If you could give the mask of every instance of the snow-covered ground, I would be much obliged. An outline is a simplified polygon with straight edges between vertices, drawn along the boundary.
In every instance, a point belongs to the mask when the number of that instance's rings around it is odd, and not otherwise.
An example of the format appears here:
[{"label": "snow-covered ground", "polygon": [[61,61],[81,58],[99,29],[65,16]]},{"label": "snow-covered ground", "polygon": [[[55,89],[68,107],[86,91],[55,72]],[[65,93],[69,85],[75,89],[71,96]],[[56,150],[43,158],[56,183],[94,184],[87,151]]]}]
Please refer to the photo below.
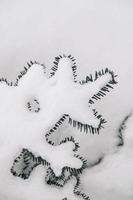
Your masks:
[{"label": "snow-covered ground", "polygon": [[[102,68],[108,67],[115,71],[118,76],[118,81],[119,83],[110,94],[94,105],[99,111],[106,118],[108,122],[105,127],[101,132],[99,136],[87,135],[67,127],[66,130],[61,129],[61,134],[74,135],[76,140],[79,142],[81,147],[80,152],[88,159],[88,163],[96,160],[96,158],[102,156],[104,152],[111,151],[118,141],[116,137],[118,128],[121,121],[125,116],[133,110],[133,97],[132,86],[133,82],[132,78],[133,74],[133,54],[133,25],[133,4],[132,0],[58,0],[22,0],[4,1],[0,0],[0,76],[8,77],[9,80],[14,80],[18,73],[29,60],[38,60],[46,65],[48,74],[52,64],[54,57],[61,53],[70,54],[76,57],[78,68],[78,80],[84,79],[86,75],[94,72]],[[106,200],[114,199],[111,197],[106,196]],[[122,188],[124,185],[121,180]],[[128,196],[123,200],[127,200]]]},{"label": "snow-covered ground", "polygon": [[112,154],[108,155],[101,164],[98,165],[91,169],[87,169],[83,174],[81,177],[82,187],[83,188],[85,193],[90,193],[90,197],[93,199],[98,200],[132,200],[133,198],[133,169],[132,171],[133,165],[133,116],[131,117],[130,117],[126,123],[126,128],[124,132],[123,133],[124,142],[124,146],[120,147],[117,151]]}]

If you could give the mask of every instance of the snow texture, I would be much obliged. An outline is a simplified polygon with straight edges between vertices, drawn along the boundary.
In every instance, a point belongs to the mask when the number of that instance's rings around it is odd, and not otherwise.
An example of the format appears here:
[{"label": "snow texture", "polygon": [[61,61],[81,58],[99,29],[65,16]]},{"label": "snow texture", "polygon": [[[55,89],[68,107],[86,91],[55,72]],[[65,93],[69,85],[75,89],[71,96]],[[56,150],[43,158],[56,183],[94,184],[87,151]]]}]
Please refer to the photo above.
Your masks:
[{"label": "snow texture", "polygon": [[[27,164],[29,164],[29,157],[32,158],[32,162],[37,161],[36,165],[41,164],[38,162],[49,165],[46,178],[48,178],[47,182],[51,183],[50,179],[53,178],[53,172],[58,177],[62,174],[62,170],[64,167],[73,168],[78,171],[83,168],[84,160],[73,152],[76,147],[76,145],[72,139],[63,141],[58,145],[51,144],[48,137],[54,129],[56,130],[60,124],[62,119],[70,116],[74,121],[79,120],[79,123],[93,128],[99,129],[101,125],[101,116],[97,115],[97,112],[90,108],[87,111],[88,105],[88,99],[92,99],[95,94],[98,95],[99,91],[102,90],[104,95],[110,87],[112,89],[111,85],[116,83],[114,79],[115,75],[107,69],[101,72],[95,73],[95,79],[87,77],[85,83],[77,82],[75,78],[75,70],[72,56],[62,56],[58,59],[57,68],[54,74],[49,78],[46,77],[44,71],[44,66],[39,64],[36,62],[32,62],[28,64],[28,68],[25,67],[18,77],[15,83],[10,83],[5,79],[1,78],[0,95],[1,114],[2,118],[0,123],[2,131],[0,135],[1,138],[0,171],[2,175],[1,181],[5,176],[6,182],[1,184],[0,191],[1,193],[8,183],[9,193],[14,191],[12,189],[12,184],[17,186],[17,178],[15,184],[15,179],[11,177],[10,168],[12,166],[11,171],[13,175],[28,179],[33,168],[35,167],[34,164],[27,168]],[[44,141],[43,137],[43,133],[48,132]],[[16,157],[16,158],[12,167],[13,158]],[[28,175],[23,174],[25,170]],[[49,127],[54,127],[48,131]],[[19,155],[20,150],[22,150],[21,154]],[[22,166],[22,172],[21,174],[21,164]],[[66,176],[66,172],[64,172],[64,176]],[[55,185],[59,185],[58,181]],[[17,170],[20,170],[19,174]],[[69,175],[67,179],[71,177]]]},{"label": "snow texture", "polygon": [[128,116],[124,121],[120,129],[121,131],[122,136],[123,140],[123,145],[120,147],[115,149],[114,152],[110,153],[110,155],[107,155],[101,164],[98,165],[91,169],[84,170],[84,171],[81,177],[81,187],[85,193],[86,194],[90,194],[90,199],[99,200],[131,200],[133,199],[133,169],[132,171],[133,162],[133,116]]},{"label": "snow texture", "polygon": [[113,92],[96,105],[100,113],[104,115],[108,122],[105,129],[101,129],[100,136],[88,134],[81,134],[81,132],[67,125],[62,127],[55,132],[57,137],[53,138],[58,144],[61,139],[60,138],[73,135],[80,145],[79,154],[84,156],[88,161],[88,165],[95,162],[113,149],[119,142],[117,129],[121,121],[125,115],[133,110],[133,98],[132,87],[133,83],[132,74],[133,61],[132,57],[133,47],[133,25],[133,9],[132,0],[100,0],[77,0],[50,0],[46,1],[40,0],[26,0],[20,1],[16,0],[10,1],[0,1],[0,25],[1,23],[0,40],[1,43],[0,48],[0,77],[7,77],[10,81],[15,79],[18,73],[23,67],[27,60],[39,59],[43,63],[47,63],[47,71],[49,72],[52,62],[51,58],[63,52],[72,54],[77,58],[79,67],[77,72],[79,80],[84,79],[85,75],[99,69],[105,67],[109,67],[119,75],[119,84]]},{"label": "snow texture", "polygon": [[42,63],[46,63],[47,67],[47,71],[49,74],[52,64],[52,58],[61,53],[71,54],[75,56],[79,65],[77,72],[79,80],[83,80],[87,74],[92,73],[106,67],[110,68],[120,76],[118,78],[119,84],[113,92],[96,105],[99,112],[104,115],[107,121],[106,128],[101,130],[101,135],[100,137],[96,135],[93,137],[89,134],[81,136],[81,133],[77,130],[69,129],[69,135],[74,134],[80,145],[80,153],[87,159],[89,164],[96,160],[101,156],[113,149],[118,142],[117,136],[117,129],[121,121],[127,113],[133,110],[133,94],[132,89],[133,81],[132,77],[133,61],[132,57],[133,47],[133,28],[131,24],[133,23],[133,9],[132,0],[79,0],[44,0],[26,0],[20,1],[16,0],[10,1],[5,0],[0,2],[0,23],[1,27],[0,36],[0,77],[7,77],[10,81],[14,80],[27,61],[37,59]]},{"label": "snow texture", "polygon": [[[0,186],[0,193],[2,194],[4,188],[9,187],[9,197],[10,195],[10,190],[13,191],[11,186],[17,187],[18,181],[13,178],[13,174],[11,177],[10,169],[12,165],[13,160],[18,153],[19,156],[19,151],[24,148],[31,150],[34,155],[39,156],[49,164],[56,176],[58,176],[62,173],[62,169],[64,166],[76,169],[80,169],[83,164],[82,160],[72,151],[75,149],[75,144],[71,141],[62,142],[59,146],[54,146],[50,145],[47,141],[43,139],[43,134],[52,123],[58,121],[58,115],[51,116],[47,113],[49,109],[45,110],[50,100],[49,95],[46,99],[46,93],[51,89],[49,86],[53,85],[54,82],[50,80],[45,78],[44,73],[43,66],[36,63],[32,63],[32,68],[30,64],[28,71],[26,67],[24,72],[19,75],[17,80],[14,86],[5,79],[1,79],[0,91],[1,117],[1,135],[0,133],[1,144],[0,151],[1,149],[0,160],[0,173],[2,174]],[[41,109],[39,113],[33,112],[29,112],[27,105],[28,100],[32,101],[32,97],[37,96],[41,105]],[[14,163],[19,163],[17,158]],[[2,183],[3,177],[6,181]],[[53,95],[51,100],[55,98]],[[37,105],[39,101],[35,101]],[[50,114],[52,114],[52,110],[50,110]],[[22,154],[18,157],[20,158]],[[14,170],[12,167],[12,172]],[[45,87],[47,88],[45,91]]]}]

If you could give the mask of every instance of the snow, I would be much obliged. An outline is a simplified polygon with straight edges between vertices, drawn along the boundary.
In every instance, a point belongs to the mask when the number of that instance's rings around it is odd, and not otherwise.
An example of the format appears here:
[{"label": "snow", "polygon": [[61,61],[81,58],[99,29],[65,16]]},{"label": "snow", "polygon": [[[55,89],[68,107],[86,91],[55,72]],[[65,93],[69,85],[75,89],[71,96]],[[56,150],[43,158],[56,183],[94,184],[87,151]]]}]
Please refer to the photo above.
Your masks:
[{"label": "snow", "polygon": [[[3,194],[3,188],[9,187],[9,191],[13,192],[12,183],[16,189],[19,181],[15,180],[11,174],[10,170],[15,157],[20,152],[22,148],[25,148],[32,152],[36,156],[41,156],[41,158],[49,162],[56,176],[61,176],[62,168],[66,166],[77,169],[82,168],[83,162],[78,158],[76,158],[74,152],[75,144],[71,141],[55,146],[50,145],[47,141],[43,139],[43,133],[46,134],[49,128],[52,128],[59,119],[65,114],[70,114],[71,117],[76,116],[77,119],[83,123],[87,123],[90,125],[95,124],[96,117],[90,111],[90,114],[86,112],[88,105],[88,95],[85,94],[90,92],[90,97],[94,95],[97,90],[107,84],[112,79],[111,75],[106,75],[100,78],[95,83],[87,83],[83,85],[76,83],[72,79],[72,65],[70,59],[66,58],[62,58],[59,62],[59,67],[56,74],[50,78],[47,78],[44,73],[44,69],[42,65],[36,64],[32,64],[24,75],[20,79],[17,83],[17,86],[8,86],[2,81],[0,85],[0,96],[1,94],[0,102],[1,110],[0,108],[1,119],[0,124],[1,130],[0,137],[1,141],[0,152],[0,171],[2,175],[0,178],[1,181],[0,194]],[[36,97],[39,103],[41,108],[37,114],[29,111],[26,103],[31,100],[31,97]],[[84,107],[84,102],[86,99],[86,107]],[[3,185],[3,179],[6,180]]]},{"label": "snow", "polygon": [[99,200],[121,200],[119,199],[126,200],[132,200],[133,198],[133,169],[132,171],[133,162],[133,116],[128,119],[128,120],[126,124],[126,129],[123,134],[124,141],[124,145],[120,148],[115,150],[112,154],[107,155],[101,164],[98,165],[91,169],[86,169],[81,177],[81,179],[82,187],[85,193],[88,193],[92,199]]},{"label": "snow", "polygon": [[[54,76],[47,78],[44,72],[44,67],[41,65],[33,63],[17,83],[17,86],[8,86],[2,81],[0,85],[0,96],[1,94],[0,103],[1,108],[0,110],[1,118],[0,125],[1,129],[0,138],[2,142],[0,149],[0,171],[2,175],[0,178],[1,181],[0,194],[7,183],[13,194],[12,182],[13,178],[10,171],[14,158],[21,149],[25,148],[32,152],[36,156],[40,156],[49,163],[56,176],[60,176],[62,172],[63,167],[67,166],[73,168],[78,169],[82,168],[83,163],[80,159],[75,157],[73,151],[76,145],[71,141],[55,146],[50,145],[47,141],[43,139],[43,131],[45,135],[49,128],[54,126],[59,119],[65,114],[67,114],[75,120],[76,119],[82,123],[98,127],[100,121],[94,115],[92,110],[88,112],[88,99],[96,93],[112,79],[112,77],[109,73],[102,76],[96,81],[82,85],[76,82],[72,78],[72,64],[70,58],[61,58],[59,62],[59,67]],[[31,100],[31,96],[37,98],[41,108],[37,114],[29,111],[26,103]],[[18,182],[14,182],[15,187],[16,189]],[[7,181],[3,184],[3,178]]]},{"label": "snow", "polygon": [[[102,68],[108,67],[118,74],[118,81],[119,83],[115,90],[95,105],[108,121],[106,125],[105,129],[101,130],[100,135],[85,135],[67,125],[60,130],[57,134],[61,137],[68,135],[74,135],[76,140],[80,143],[80,150],[78,153],[83,155],[88,160],[88,164],[93,163],[99,158],[113,150],[118,141],[117,134],[117,130],[121,121],[125,115],[133,110],[132,77],[132,73],[133,61],[132,57],[133,47],[133,29],[132,25],[133,21],[133,8],[131,0],[114,0],[110,1],[104,0],[84,0],[84,2],[81,0],[63,0],[47,1],[37,0],[32,1],[30,0],[16,1],[18,0],[9,1],[5,0],[0,2],[0,23],[1,27],[0,36],[0,77],[8,77],[9,80],[14,80],[27,61],[32,60],[37,60],[46,64],[48,73],[53,65],[53,58],[59,54],[65,53],[74,55],[77,61],[78,69],[78,79],[81,80],[88,74]],[[1,101],[5,101],[5,99],[1,97]],[[1,139],[0,144],[5,143]],[[7,101],[9,101],[8,94],[7,96]],[[122,198],[125,200],[127,196]],[[34,118],[37,113],[35,113]]]},{"label": "snow", "polygon": [[[3,145],[1,145],[1,152],[3,152],[1,156],[1,164],[0,168],[2,173],[2,168],[8,160],[13,159],[13,158],[19,150],[21,148],[26,148],[30,150],[34,153],[51,163],[51,166],[56,174],[56,175],[60,175],[61,171],[64,166],[69,166],[73,168],[81,168],[82,164],[82,161],[74,157],[73,149],[75,147],[73,142],[68,142],[64,144],[54,147],[47,143],[43,138],[43,131],[45,135],[50,126],[52,127],[62,116],[62,108],[63,107],[59,108],[60,102],[59,103],[60,95],[56,95],[58,92],[58,83],[56,89],[54,86],[55,81],[51,82],[51,80],[45,78],[41,65],[33,64],[26,74],[21,78],[16,87],[12,87],[1,83],[2,89],[0,92],[1,96],[0,104],[1,106],[0,113],[2,117],[0,122],[1,126],[1,132],[0,136],[3,141]],[[28,97],[36,96],[40,102],[41,108],[40,113],[35,113],[28,111],[26,104],[28,100]],[[9,161],[8,168],[12,167],[11,166]]]},{"label": "snow", "polygon": [[[46,109],[43,113],[43,103],[42,107],[42,111],[38,113],[29,112],[26,106],[26,103],[29,97],[33,95],[38,96],[43,95],[43,91],[48,92],[43,88],[41,87],[46,81],[45,77],[41,70],[42,66],[40,65],[33,65],[25,76],[20,81],[17,87],[11,87],[4,84],[6,83],[1,83],[0,88],[0,93],[1,97],[0,100],[1,110],[0,108],[1,120],[0,124],[1,128],[1,132],[0,137],[1,141],[0,152],[1,150],[0,159],[0,181],[0,195],[6,195],[3,199],[8,199],[10,196],[10,199],[15,198],[22,193],[25,195],[22,195],[22,199],[29,199],[28,195],[29,195],[34,188],[34,182],[32,187],[29,182],[29,189],[26,183],[19,179],[13,177],[10,171],[13,161],[19,152],[23,147],[33,151],[32,152],[36,155],[38,155],[50,162],[53,169],[56,175],[60,175],[61,169],[65,166],[69,166],[75,168],[81,168],[82,164],[81,160],[75,158],[73,153],[74,145],[72,142],[68,142],[55,147],[52,146],[46,142],[43,138],[43,132],[45,132],[50,125],[49,121],[50,115],[49,117]],[[40,189],[36,193],[35,191],[34,199],[36,199],[35,196],[41,198],[43,197],[39,197]],[[48,197],[47,190],[42,193]],[[57,119],[52,119],[56,124]],[[26,189],[29,193],[25,192],[24,188],[28,188]],[[39,88],[43,89],[40,92]],[[6,191],[3,189],[6,188]],[[53,197],[49,197],[51,199]]]},{"label": "snow", "polygon": [[[103,68],[108,67],[118,74],[118,86],[106,97],[97,103],[98,111],[104,116],[107,121],[106,128],[100,131],[100,136],[83,135],[82,139],[80,132],[71,130],[69,133],[75,134],[76,140],[80,141],[80,151],[89,161],[93,151],[94,151],[94,160],[97,159],[97,154],[101,153],[104,154],[109,151],[112,150],[118,141],[116,137],[118,126],[126,114],[133,110],[132,101],[133,103],[132,86],[132,71],[133,61],[132,57],[133,47],[133,30],[132,26],[133,20],[133,9],[131,0],[114,0],[110,1],[102,0],[101,1],[95,0],[77,0],[55,0],[54,2],[51,0],[47,1],[37,0],[25,0],[21,1],[13,0],[12,2],[6,1],[2,1],[0,4],[0,22],[1,26],[0,37],[0,51],[1,55],[0,60],[0,77],[8,77],[9,80],[14,80],[25,64],[31,60],[37,60],[47,66],[48,73],[53,64],[54,57],[65,52],[66,55],[71,54],[76,58],[78,68],[77,72],[79,81],[80,80],[84,79],[86,75],[94,72]],[[92,147],[97,146],[98,151]]]},{"label": "snow", "polygon": [[[13,177],[11,177],[11,173],[8,177],[8,179],[5,179],[5,174],[1,174],[1,179],[2,177],[4,181],[2,182],[0,182],[0,199],[3,200],[19,200],[17,199],[23,200],[27,200],[31,199],[36,200],[36,199],[43,200],[61,200],[65,197],[68,197],[68,199],[77,200],[82,200],[81,198],[73,194],[73,185],[75,185],[75,180],[74,178],[62,188],[55,187],[45,184],[44,179],[46,172],[44,168],[40,166],[34,170],[31,177],[25,181],[19,178]],[[10,177],[10,181],[9,183],[9,179]]]}]

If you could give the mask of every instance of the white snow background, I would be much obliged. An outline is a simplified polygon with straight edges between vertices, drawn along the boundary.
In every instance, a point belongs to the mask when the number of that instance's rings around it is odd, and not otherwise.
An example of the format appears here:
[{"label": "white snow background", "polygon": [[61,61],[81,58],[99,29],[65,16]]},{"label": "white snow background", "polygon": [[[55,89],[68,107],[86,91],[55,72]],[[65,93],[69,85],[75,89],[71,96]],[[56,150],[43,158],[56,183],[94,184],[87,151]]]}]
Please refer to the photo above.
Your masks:
[{"label": "white snow background", "polygon": [[101,131],[99,136],[86,135],[70,128],[63,131],[59,134],[73,134],[80,144],[81,147],[80,152],[82,154],[88,159],[88,163],[97,160],[95,159],[104,153],[102,152],[112,151],[118,141],[116,138],[118,128],[121,121],[128,113],[132,112],[133,106],[132,102],[133,98],[132,86],[133,82],[132,78],[133,74],[133,1],[131,0],[54,0],[38,0],[34,1],[28,0],[13,0],[11,1],[3,0],[0,1],[0,76],[6,77],[10,80],[14,80],[17,75],[23,68],[26,63],[31,60],[38,60],[46,65],[48,74],[52,64],[54,57],[61,53],[71,54],[76,58],[78,67],[78,79],[80,80],[84,79],[86,75],[107,67],[115,71],[118,76],[118,84],[113,91],[95,105],[98,111],[106,118],[108,122],[103,130]]}]

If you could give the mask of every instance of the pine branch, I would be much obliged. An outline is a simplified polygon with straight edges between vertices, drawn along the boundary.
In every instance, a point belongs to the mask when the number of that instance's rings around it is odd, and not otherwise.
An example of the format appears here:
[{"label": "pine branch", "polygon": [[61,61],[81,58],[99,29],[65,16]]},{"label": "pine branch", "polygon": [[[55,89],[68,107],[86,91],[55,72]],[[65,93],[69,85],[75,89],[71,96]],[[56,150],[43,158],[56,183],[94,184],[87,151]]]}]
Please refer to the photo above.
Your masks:
[{"label": "pine branch", "polygon": [[49,166],[50,164],[45,160],[40,157],[35,157],[31,152],[26,149],[22,149],[22,151],[18,157],[14,160],[13,165],[11,169],[11,173],[15,176],[19,177],[23,179],[28,179],[34,168],[41,164],[41,165],[45,166]]},{"label": "pine branch", "polygon": [[35,64],[37,64],[43,67],[44,71],[44,75],[46,72],[45,70],[46,68],[44,64],[40,64],[39,62],[35,60],[36,61],[33,61],[27,62],[27,66],[25,67],[24,65],[24,69],[21,71],[20,72],[17,78],[16,79],[15,84],[14,82],[14,86],[17,86],[19,81],[24,75],[28,73],[29,69]]},{"label": "pine branch", "polygon": [[103,124],[104,125],[107,121],[101,116],[103,115],[98,114],[98,112],[94,109],[93,108],[94,115],[98,118],[96,119],[100,119],[100,123],[98,128],[94,128],[94,127],[87,124],[82,124],[82,123],[72,119],[72,118],[69,117],[69,119],[68,123],[74,127],[75,128],[77,128],[80,132],[91,133],[93,134],[98,133],[99,135],[99,130],[102,128],[104,128]]},{"label": "pine branch", "polygon": [[88,200],[90,200],[89,196],[83,192],[81,191],[80,190],[80,186],[81,182],[80,184],[80,178],[77,176],[76,180],[77,178],[77,182],[74,188],[74,194],[78,195],[79,196],[83,197],[83,199]]},{"label": "pine branch", "polygon": [[53,63],[55,65],[51,68],[50,77],[54,76],[57,70],[58,70],[58,66],[60,59],[63,59],[61,58],[65,57],[69,58],[72,62],[72,71],[74,79],[75,83],[76,82],[77,74],[76,70],[77,71],[76,59],[71,55],[65,56],[67,55],[60,55],[56,57],[55,58],[55,59]]},{"label": "pine branch", "polygon": [[126,128],[126,124],[128,120],[131,116],[131,114],[129,115],[127,115],[122,122],[119,128],[118,132],[119,144],[118,142],[117,146],[123,146],[124,144],[123,134]]},{"label": "pine branch", "polygon": [[[74,156],[75,157],[81,160],[83,164],[81,168],[79,169],[67,167],[68,166],[63,167],[62,171],[61,176],[58,177],[56,176],[51,168],[49,168],[48,173],[45,180],[46,180],[47,183],[51,185],[53,184],[57,186],[63,187],[66,182],[73,176],[77,176],[77,175],[82,173],[82,171],[86,168],[87,164],[87,160],[86,160],[81,156],[79,156],[79,155],[75,153]],[[72,150],[75,152],[77,152],[80,146],[79,145],[77,142],[76,143],[74,139],[71,135],[71,137],[67,137],[60,141],[59,145],[63,144],[64,143],[72,141],[75,145],[75,148]],[[52,130],[48,132],[45,136],[46,137],[46,141],[50,144],[54,146],[56,146],[53,141],[48,138],[53,134],[56,129],[52,129]],[[60,120],[58,122],[62,124],[64,122],[65,118],[64,116],[63,120],[64,121]],[[55,126],[55,128],[59,128],[57,127]],[[50,170],[50,174],[49,172]]]},{"label": "pine branch", "polygon": [[37,99],[35,98],[31,98],[27,103],[27,107],[29,111],[37,113],[40,111],[40,105]]},{"label": "pine branch", "polygon": [[118,83],[117,82],[115,79],[117,76],[118,75],[115,75],[113,71],[112,71],[107,68],[105,70],[103,69],[100,71],[96,71],[94,75],[90,74],[89,76],[86,76],[86,80],[84,80],[80,81],[81,86],[82,85],[89,82],[93,82],[97,80],[100,77],[105,75],[106,74],[110,74],[112,78],[112,80],[107,83],[103,88],[101,88],[97,94],[93,95],[91,99],[89,99],[89,104],[93,104],[96,102],[94,101],[101,100],[101,98],[107,95],[107,93],[109,93],[111,89],[115,88],[113,86]]}]

